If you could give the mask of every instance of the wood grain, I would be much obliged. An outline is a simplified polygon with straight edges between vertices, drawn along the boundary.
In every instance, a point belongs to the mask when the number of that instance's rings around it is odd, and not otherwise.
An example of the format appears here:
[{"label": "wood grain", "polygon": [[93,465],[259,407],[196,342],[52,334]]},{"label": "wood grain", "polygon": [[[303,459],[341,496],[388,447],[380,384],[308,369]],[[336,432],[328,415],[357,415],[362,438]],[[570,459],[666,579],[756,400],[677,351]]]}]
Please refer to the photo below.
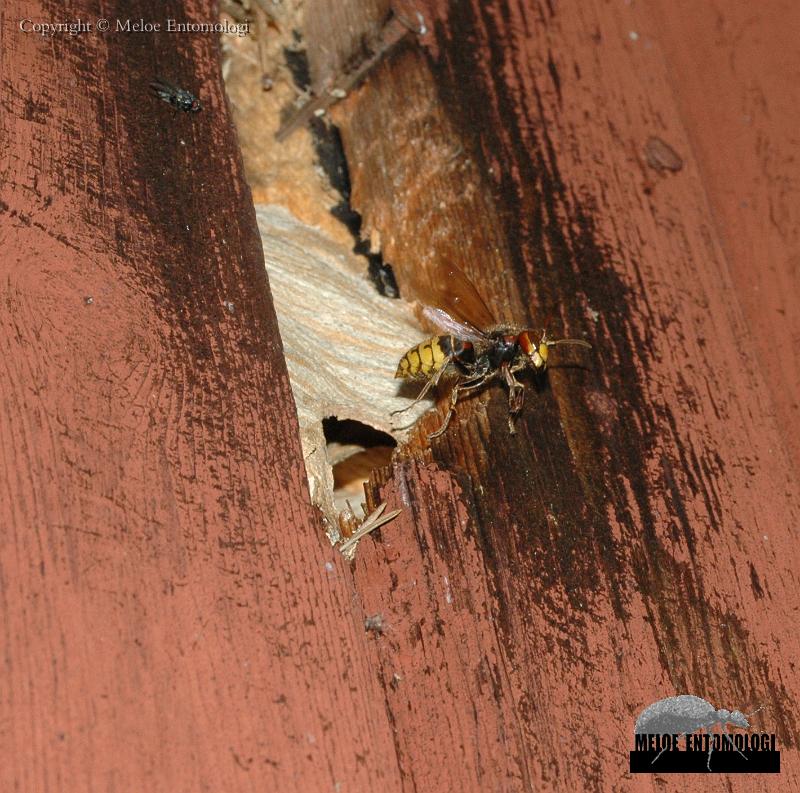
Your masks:
[{"label": "wood grain", "polygon": [[[768,703],[757,724],[777,734],[784,750],[784,783],[793,779],[799,726],[793,708],[799,687],[790,662],[799,649],[791,617],[797,607],[798,484],[773,404],[773,384],[752,345],[753,334],[729,260],[692,138],[711,125],[686,127],[683,114],[700,89],[682,90],[658,41],[637,8],[510,1],[420,4],[433,34],[385,63],[365,86],[335,109],[352,171],[353,203],[397,274],[404,294],[423,295],[429,262],[454,256],[482,286],[493,306],[534,324],[551,315],[551,333],[588,334],[597,349],[591,372],[554,367],[540,388],[531,387],[519,435],[508,437],[501,387],[462,407],[450,431],[426,453],[421,444],[405,453],[429,462],[429,473],[388,471],[375,482],[375,497],[411,507],[416,532],[430,521],[435,540],[418,556],[402,519],[382,530],[390,571],[369,567],[365,552],[359,583],[366,593],[387,577],[398,588],[429,581],[441,558],[443,569],[424,601],[393,608],[402,625],[417,623],[386,644],[382,665],[428,670],[404,690],[397,714],[447,710],[435,740],[453,750],[452,774],[468,789],[610,789],[655,786],[652,778],[625,781],[634,719],[651,701],[677,693],[695,693],[723,707],[751,710]],[[481,702],[471,737],[479,740],[478,722],[504,733],[507,755],[490,761],[487,746],[463,740],[467,709],[454,685],[443,695],[437,684],[459,667],[475,679],[494,646],[502,659],[492,702]],[[435,739],[413,719],[396,736],[404,772],[418,789],[445,790],[440,766],[425,763]],[[487,597],[496,639],[460,645],[442,577],[473,582],[475,601],[458,601],[480,626],[480,602]],[[653,135],[662,138],[684,160],[681,170],[659,172],[646,165],[645,145]],[[464,576],[460,558],[474,541],[484,575]],[[703,47],[719,47],[714,63],[724,62],[733,40],[716,41],[703,24]],[[674,43],[693,23],[689,12],[670,16]],[[794,356],[785,327],[776,336],[772,356]],[[460,649],[431,664],[430,649],[452,641]],[[728,75],[727,96],[745,95],[749,86]],[[748,789],[769,789],[774,779],[749,778]],[[763,35],[746,61],[756,71]],[[760,18],[762,29],[780,24],[777,13]],[[714,778],[707,785],[718,790],[738,782]],[[516,716],[517,730],[505,730],[508,707]],[[759,189],[773,196],[776,186],[762,179]],[[680,79],[692,83],[688,64]]]},{"label": "wood grain", "polygon": [[377,39],[381,29],[391,14],[391,0],[362,0],[356,3],[333,4],[322,0],[308,0],[304,16],[304,31],[307,39],[313,46],[310,60],[312,88],[316,94],[321,94],[339,74],[349,71],[359,63],[367,58],[371,50],[370,44]]},{"label": "wood grain", "polygon": [[[2,11],[2,171],[0,348],[3,360],[0,417],[0,582],[3,673],[0,679],[0,789],[11,791],[219,791],[284,790],[400,789],[392,733],[366,654],[366,639],[348,568],[329,544],[309,500],[294,408],[264,268],[261,244],[220,79],[218,42],[216,36],[107,34],[45,38],[18,32],[16,19],[80,18],[214,21],[214,4],[200,3],[72,3],[57,13],[51,3],[11,2]],[[184,115],[150,96],[148,84],[158,73],[199,94],[205,106],[199,115]]]},{"label": "wood grain", "polygon": [[[404,511],[360,545],[352,568],[329,547],[308,494],[297,422],[253,208],[221,84],[218,41],[205,36],[117,35],[46,38],[20,34],[17,19],[52,20],[53,4],[12,0],[2,11],[0,132],[5,143],[0,191],[2,401],[0,408],[0,595],[2,602],[0,746],[2,790],[207,790],[474,791],[662,789],[669,779],[627,775],[634,719],[652,701],[677,693],[695,693],[722,707],[756,710],[755,727],[777,733],[785,770],[780,778],[708,778],[703,788],[762,790],[797,787],[798,489],[793,394],[796,330],[788,296],[794,286],[794,88],[773,78],[797,70],[796,48],[777,46],[792,30],[788,6],[702,8],[511,0],[417,3],[431,33],[400,48],[336,109],[365,232],[395,268],[406,296],[424,295],[436,258],[460,261],[500,314],[594,341],[590,368],[555,367],[529,390],[519,434],[509,438],[501,386],[464,403],[449,431],[429,449],[423,439],[437,417],[425,418],[414,439],[371,483],[370,499]],[[315,84],[350,62],[384,19],[385,4],[312,0],[317,19],[306,29]],[[212,3],[81,2],[57,10],[73,17],[214,20]],[[182,115],[148,95],[147,85],[158,73],[200,94],[205,108],[198,116]],[[650,168],[644,147],[657,136],[684,162],[677,171]],[[741,137],[730,131],[741,106],[753,120]],[[749,186],[744,208],[735,186]],[[364,628],[378,614],[382,630]]]},{"label": "wood grain", "polygon": [[800,190],[800,163],[796,155],[798,141],[795,131],[800,123],[800,68],[794,46],[794,33],[800,24],[800,8],[791,2],[766,3],[755,15],[745,3],[726,4],[722,10],[713,2],[693,11],[691,28],[680,23],[691,7],[687,4],[657,3],[642,21],[645,30],[653,35],[672,70],[672,80],[682,88],[675,93],[680,115],[699,170],[740,307],[747,321],[749,354],[758,364],[767,383],[784,444],[788,448],[795,474],[800,468],[800,314],[794,309],[800,289],[800,221],[797,197]]}]

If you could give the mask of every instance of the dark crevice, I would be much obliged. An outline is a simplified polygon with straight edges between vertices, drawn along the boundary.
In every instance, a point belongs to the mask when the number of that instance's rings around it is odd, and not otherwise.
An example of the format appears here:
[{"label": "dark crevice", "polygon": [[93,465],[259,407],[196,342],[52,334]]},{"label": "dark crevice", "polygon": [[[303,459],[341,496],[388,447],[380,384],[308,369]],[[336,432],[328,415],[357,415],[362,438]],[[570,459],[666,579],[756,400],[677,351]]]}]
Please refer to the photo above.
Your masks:
[{"label": "dark crevice", "polygon": [[400,294],[391,264],[384,261],[380,253],[372,253],[369,248],[369,241],[361,238],[362,219],[360,214],[353,209],[350,203],[351,185],[348,167],[340,134],[337,127],[315,118],[311,122],[310,127],[312,132],[315,149],[320,165],[334,188],[340,195],[343,200],[331,209],[331,214],[346,226],[356,241],[353,250],[356,254],[366,257],[368,264],[368,275],[380,294],[390,298],[399,298]]},{"label": "dark crevice", "polygon": [[323,419],[323,429],[325,437],[327,443],[353,444],[368,448],[383,446],[396,447],[396,441],[391,435],[361,422],[349,419],[341,420],[334,416]]},{"label": "dark crevice", "polygon": [[[305,49],[285,47],[283,51],[286,65],[290,72],[295,86],[301,91],[306,91],[310,89],[311,83],[311,77],[309,63]],[[298,42],[298,36],[295,31],[295,41]]]},{"label": "dark crevice", "polygon": [[[353,252],[366,258],[368,276],[381,296],[397,299],[401,296],[391,264],[384,262],[381,254],[370,252],[369,241],[361,238],[362,220],[361,215],[353,209],[350,203],[351,193],[351,180],[339,129],[321,118],[312,118],[309,125],[318,162],[333,188],[340,194],[341,201],[331,209],[331,214],[348,228],[355,241]],[[306,49],[284,48],[284,57],[296,87],[303,92],[311,88],[311,76]],[[293,109],[287,108],[281,120],[287,120]]]}]

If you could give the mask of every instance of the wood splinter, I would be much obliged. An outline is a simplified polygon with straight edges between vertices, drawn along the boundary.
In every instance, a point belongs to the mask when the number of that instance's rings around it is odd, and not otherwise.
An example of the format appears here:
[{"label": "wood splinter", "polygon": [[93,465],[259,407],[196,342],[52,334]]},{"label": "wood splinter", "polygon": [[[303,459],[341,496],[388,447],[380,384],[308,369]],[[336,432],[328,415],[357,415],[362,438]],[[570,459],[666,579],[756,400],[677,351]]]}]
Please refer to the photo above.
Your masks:
[{"label": "wood splinter", "polygon": [[313,97],[293,113],[291,117],[281,126],[275,136],[276,140],[280,142],[285,141],[294,131],[308,123],[312,117],[322,117],[332,105],[344,98],[354,88],[402,41],[411,34],[424,35],[428,31],[421,14],[417,13],[418,26],[414,26],[409,20],[395,12],[379,33],[373,54],[360,63],[354,70],[338,77],[330,87],[320,96]]},{"label": "wood splinter", "polygon": [[392,520],[400,514],[402,510],[398,509],[389,512],[384,515],[383,513],[386,507],[386,503],[381,503],[370,515],[366,517],[361,525],[355,530],[351,536],[339,545],[339,549],[345,558],[352,559],[358,542],[369,533]]}]

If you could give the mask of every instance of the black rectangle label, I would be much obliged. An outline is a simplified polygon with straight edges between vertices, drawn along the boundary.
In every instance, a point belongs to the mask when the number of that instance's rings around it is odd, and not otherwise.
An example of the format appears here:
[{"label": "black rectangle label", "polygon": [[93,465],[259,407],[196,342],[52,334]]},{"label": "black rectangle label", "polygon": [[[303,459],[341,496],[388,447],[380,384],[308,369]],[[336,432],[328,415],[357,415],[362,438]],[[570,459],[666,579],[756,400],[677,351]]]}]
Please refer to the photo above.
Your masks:
[{"label": "black rectangle label", "polygon": [[[708,753],[704,751],[666,751],[653,763],[654,759],[658,756],[658,751],[630,751],[630,773],[657,773],[661,774],[678,773],[709,773],[708,764]],[[711,772],[716,773],[780,773],[780,751],[749,752],[746,759],[734,751],[713,751],[711,758]]]}]

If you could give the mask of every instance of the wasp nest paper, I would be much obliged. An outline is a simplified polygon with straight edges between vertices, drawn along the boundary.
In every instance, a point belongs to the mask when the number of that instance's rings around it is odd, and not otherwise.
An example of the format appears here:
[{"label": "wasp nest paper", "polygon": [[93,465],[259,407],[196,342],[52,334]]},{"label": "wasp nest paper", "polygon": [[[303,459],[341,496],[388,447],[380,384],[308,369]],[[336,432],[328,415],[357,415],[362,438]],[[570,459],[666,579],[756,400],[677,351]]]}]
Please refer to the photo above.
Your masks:
[{"label": "wasp nest paper", "polygon": [[421,403],[394,417],[390,413],[413,404],[413,394],[398,394],[400,381],[393,378],[402,353],[425,337],[406,302],[380,296],[366,276],[366,262],[340,243],[329,238],[318,229],[303,224],[282,207],[260,205],[256,209],[266,264],[299,421],[301,440],[312,500],[325,513],[334,536],[338,509],[334,502],[332,465],[322,425],[324,418],[352,419],[389,434],[401,442],[414,421],[430,406],[430,402]]}]

